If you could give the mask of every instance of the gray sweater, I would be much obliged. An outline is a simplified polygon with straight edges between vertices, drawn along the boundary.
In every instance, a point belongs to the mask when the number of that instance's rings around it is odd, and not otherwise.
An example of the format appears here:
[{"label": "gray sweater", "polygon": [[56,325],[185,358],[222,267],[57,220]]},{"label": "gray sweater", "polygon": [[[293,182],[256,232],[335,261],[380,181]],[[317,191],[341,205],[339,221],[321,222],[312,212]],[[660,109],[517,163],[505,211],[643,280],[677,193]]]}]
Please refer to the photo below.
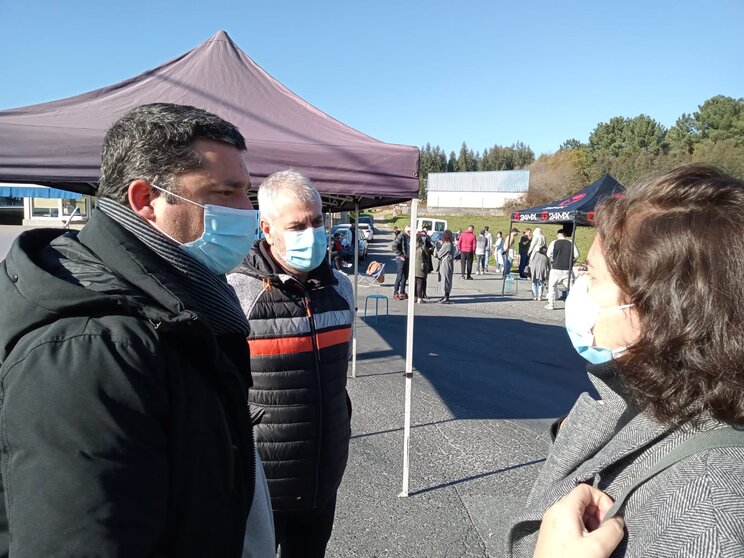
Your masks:
[{"label": "gray sweater", "polygon": [[[542,514],[547,508],[581,482],[592,483],[615,499],[666,453],[696,432],[719,428],[723,424],[706,418],[696,427],[686,425],[677,428],[661,424],[645,413],[633,409],[621,380],[611,365],[588,366],[590,378],[602,398],[598,401],[583,393],[562,425],[544,467],[534,485],[522,514],[514,519],[508,533],[506,556],[532,557]],[[626,522],[626,536],[612,556],[637,557],[739,557],[744,556],[744,448],[724,448],[701,452],[671,467],[645,483],[630,496],[621,512]]]}]

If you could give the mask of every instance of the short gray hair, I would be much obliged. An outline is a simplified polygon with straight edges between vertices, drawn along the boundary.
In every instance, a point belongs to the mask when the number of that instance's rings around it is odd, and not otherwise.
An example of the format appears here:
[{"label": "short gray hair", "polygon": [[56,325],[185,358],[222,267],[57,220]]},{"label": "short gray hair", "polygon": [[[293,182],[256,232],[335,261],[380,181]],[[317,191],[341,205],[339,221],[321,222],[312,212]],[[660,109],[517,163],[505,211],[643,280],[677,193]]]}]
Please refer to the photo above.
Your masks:
[{"label": "short gray hair", "polygon": [[[212,140],[232,145],[242,152],[246,149],[244,138],[234,125],[211,113],[193,106],[164,103],[152,103],[134,108],[115,122],[107,132],[104,140],[98,196],[112,199],[123,204],[127,204],[128,186],[133,180],[143,180],[177,194],[177,175],[201,168],[201,159],[193,148],[194,141],[199,138]],[[176,201],[171,195],[166,197],[170,204]]]},{"label": "short gray hair", "polygon": [[298,201],[310,204],[318,204],[322,207],[322,202],[320,194],[309,178],[304,174],[292,169],[288,169],[276,172],[267,177],[261,184],[258,191],[258,200],[259,210],[264,215],[269,215],[274,216],[273,211],[277,197],[281,194],[286,192],[292,194]]}]

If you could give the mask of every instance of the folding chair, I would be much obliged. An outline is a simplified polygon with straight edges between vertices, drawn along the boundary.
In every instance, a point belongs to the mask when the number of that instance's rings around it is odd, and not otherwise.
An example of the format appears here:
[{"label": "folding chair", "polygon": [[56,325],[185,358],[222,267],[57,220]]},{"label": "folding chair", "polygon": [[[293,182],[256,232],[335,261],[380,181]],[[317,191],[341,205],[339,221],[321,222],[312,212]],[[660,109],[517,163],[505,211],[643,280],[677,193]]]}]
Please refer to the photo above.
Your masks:
[{"label": "folding chair", "polygon": [[385,264],[376,261],[372,261],[367,268],[365,274],[360,276],[359,286],[367,288],[377,285],[378,286],[384,282],[384,272]]}]

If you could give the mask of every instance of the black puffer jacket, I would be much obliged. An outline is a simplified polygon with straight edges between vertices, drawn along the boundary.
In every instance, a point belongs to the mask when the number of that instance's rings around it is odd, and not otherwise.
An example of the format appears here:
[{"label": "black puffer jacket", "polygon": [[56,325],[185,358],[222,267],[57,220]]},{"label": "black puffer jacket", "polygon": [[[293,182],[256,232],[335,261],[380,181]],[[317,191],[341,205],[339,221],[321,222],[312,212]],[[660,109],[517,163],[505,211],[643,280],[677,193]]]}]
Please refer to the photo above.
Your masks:
[{"label": "black puffer jacket", "polygon": [[273,259],[265,242],[259,241],[253,247],[245,263],[228,277],[252,326],[249,338],[253,384],[250,395],[251,405],[265,412],[255,432],[257,447],[263,463],[275,512],[307,510],[324,503],[334,496],[342,479],[348,456],[351,408],[346,391],[346,383],[353,311],[350,282],[343,274],[333,272],[326,262],[312,272],[304,284],[284,272]]},{"label": "black puffer jacket", "polygon": [[0,431],[2,438],[2,482],[6,493],[0,511],[8,519],[0,528],[0,555],[35,558],[46,556],[209,557],[240,557],[255,480],[254,451],[248,406],[249,360],[243,335],[215,337],[190,300],[174,296],[171,289],[180,279],[168,264],[107,216],[97,211],[80,234],[54,230],[23,232],[0,267]]}]

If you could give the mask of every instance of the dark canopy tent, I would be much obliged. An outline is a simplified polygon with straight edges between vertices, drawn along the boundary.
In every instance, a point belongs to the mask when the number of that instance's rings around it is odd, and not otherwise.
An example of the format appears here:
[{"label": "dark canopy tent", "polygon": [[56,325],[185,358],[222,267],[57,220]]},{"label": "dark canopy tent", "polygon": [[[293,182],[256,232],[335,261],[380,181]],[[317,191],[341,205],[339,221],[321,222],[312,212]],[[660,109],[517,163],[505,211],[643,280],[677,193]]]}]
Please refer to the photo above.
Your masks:
[{"label": "dark canopy tent", "polygon": [[290,166],[309,175],[323,195],[326,209],[343,210],[370,207],[416,197],[418,193],[418,148],[383,143],[332,118],[301,99],[269,75],[240,50],[225,32],[221,31],[191,51],[163,65],[123,82],[66,99],[0,112],[0,182],[40,184],[93,195],[99,176],[101,147],[105,131],[115,120],[133,107],[151,102],[167,102],[193,105],[213,112],[235,124],[246,138],[248,167],[256,184],[273,172]]},{"label": "dark canopy tent", "polygon": [[[544,205],[512,212],[509,232],[513,228],[514,223],[537,224],[562,224],[566,229],[569,225],[571,230],[567,232],[572,238],[572,253],[573,255],[574,231],[577,226],[593,226],[596,207],[602,200],[610,196],[620,197],[624,195],[624,188],[612,175],[606,174],[576,193],[561,200]],[[506,273],[502,280],[502,296],[505,290]],[[570,277],[568,286],[570,290]]]},{"label": "dark canopy tent", "polygon": [[579,226],[592,226],[596,206],[603,199],[609,196],[622,196],[624,189],[622,185],[609,174],[605,175],[576,193],[564,199],[544,205],[518,211],[512,212],[512,222],[518,222],[534,224],[562,224],[572,223]]}]

